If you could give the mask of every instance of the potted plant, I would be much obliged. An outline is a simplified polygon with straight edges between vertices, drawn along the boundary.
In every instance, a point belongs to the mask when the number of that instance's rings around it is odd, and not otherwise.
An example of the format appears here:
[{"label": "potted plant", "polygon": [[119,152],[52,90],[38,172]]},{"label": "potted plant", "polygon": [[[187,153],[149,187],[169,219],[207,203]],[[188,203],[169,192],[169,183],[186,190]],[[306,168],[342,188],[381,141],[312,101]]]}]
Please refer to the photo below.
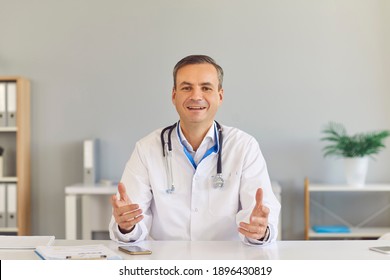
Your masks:
[{"label": "potted plant", "polygon": [[321,131],[326,135],[320,140],[331,142],[323,148],[324,156],[335,156],[344,158],[347,183],[356,186],[364,186],[368,167],[368,158],[378,154],[385,146],[383,142],[390,135],[390,131],[384,130],[376,132],[360,133],[353,135],[348,135],[344,126],[338,123],[331,122]]}]

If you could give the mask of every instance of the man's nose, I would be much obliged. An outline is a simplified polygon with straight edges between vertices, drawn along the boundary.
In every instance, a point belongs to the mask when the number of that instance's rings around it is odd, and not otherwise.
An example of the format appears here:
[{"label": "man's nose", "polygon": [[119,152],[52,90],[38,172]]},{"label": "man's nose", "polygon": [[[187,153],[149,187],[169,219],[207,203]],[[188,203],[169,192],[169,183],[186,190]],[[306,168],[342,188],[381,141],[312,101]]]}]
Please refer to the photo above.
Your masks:
[{"label": "man's nose", "polygon": [[203,98],[203,93],[201,89],[201,88],[194,87],[193,91],[192,92],[191,99],[194,100],[202,100]]}]

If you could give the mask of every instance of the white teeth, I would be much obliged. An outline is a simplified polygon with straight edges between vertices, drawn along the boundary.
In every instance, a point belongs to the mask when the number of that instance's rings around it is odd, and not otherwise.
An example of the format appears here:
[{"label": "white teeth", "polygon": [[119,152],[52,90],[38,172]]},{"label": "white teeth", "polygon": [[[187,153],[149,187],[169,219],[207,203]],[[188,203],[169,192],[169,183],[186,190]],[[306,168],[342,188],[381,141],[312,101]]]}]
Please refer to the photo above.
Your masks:
[{"label": "white teeth", "polygon": [[187,108],[191,109],[203,109],[206,107],[195,107],[190,106],[190,107]]}]

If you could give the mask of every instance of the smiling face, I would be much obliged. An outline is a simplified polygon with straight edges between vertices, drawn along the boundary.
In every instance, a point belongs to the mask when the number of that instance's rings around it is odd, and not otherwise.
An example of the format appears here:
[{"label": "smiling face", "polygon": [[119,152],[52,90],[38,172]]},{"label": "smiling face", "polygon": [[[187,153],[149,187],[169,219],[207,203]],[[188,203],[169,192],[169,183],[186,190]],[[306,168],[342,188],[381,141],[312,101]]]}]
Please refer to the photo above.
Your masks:
[{"label": "smiling face", "polygon": [[207,129],[211,126],[217,111],[223,100],[223,88],[219,89],[219,84],[217,70],[212,64],[204,63],[200,64],[192,64],[184,66],[177,71],[176,78],[176,85],[173,89],[172,94],[172,101],[180,117],[181,125],[188,128],[194,126],[199,126],[200,128]]}]

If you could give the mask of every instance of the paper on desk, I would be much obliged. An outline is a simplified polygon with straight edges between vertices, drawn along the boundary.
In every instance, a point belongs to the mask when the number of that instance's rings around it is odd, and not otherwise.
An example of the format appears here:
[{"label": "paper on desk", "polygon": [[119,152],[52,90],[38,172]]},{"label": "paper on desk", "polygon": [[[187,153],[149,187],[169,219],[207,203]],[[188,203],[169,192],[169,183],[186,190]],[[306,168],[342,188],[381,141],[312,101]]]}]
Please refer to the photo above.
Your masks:
[{"label": "paper on desk", "polygon": [[78,260],[83,259],[87,260],[92,259],[99,259],[118,260],[123,258],[111,250],[107,247],[101,244],[93,245],[69,246],[38,246],[34,252],[42,259],[49,260],[59,260],[76,259]]},{"label": "paper on desk", "polygon": [[52,245],[55,239],[55,236],[0,236],[0,249],[35,249],[37,246]]}]

